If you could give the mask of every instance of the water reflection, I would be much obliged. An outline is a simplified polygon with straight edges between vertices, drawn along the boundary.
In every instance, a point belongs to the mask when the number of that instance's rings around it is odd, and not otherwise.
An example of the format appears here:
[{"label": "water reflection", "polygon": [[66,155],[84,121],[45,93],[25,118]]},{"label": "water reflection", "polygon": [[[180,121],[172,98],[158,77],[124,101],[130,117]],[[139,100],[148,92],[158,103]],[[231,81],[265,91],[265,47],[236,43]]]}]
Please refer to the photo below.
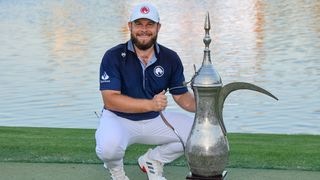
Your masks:
[{"label": "water reflection", "polygon": [[225,70],[226,75],[229,77],[234,77],[245,76],[245,81],[254,81],[255,75],[260,73],[259,71],[263,58],[257,58],[257,53],[263,51],[263,43],[262,39],[264,36],[263,31],[264,22],[257,18],[257,14],[260,13],[260,17],[263,17],[263,13],[262,9],[256,9],[261,8],[262,4],[254,1],[228,1],[228,3],[219,2],[217,11],[213,11],[215,19],[214,20],[214,32],[216,36],[215,47],[218,56],[216,56],[216,61],[220,68]]},{"label": "water reflection", "polygon": [[[56,60],[62,60],[66,58],[73,57],[81,57],[87,53],[88,53],[88,49],[85,48],[85,45],[88,44],[88,33],[86,33],[88,30],[87,24],[83,21],[78,20],[85,16],[84,12],[85,6],[82,4],[74,0],[70,1],[60,2],[45,4],[44,8],[48,10],[49,16],[44,16],[42,21],[42,25],[44,37],[47,41],[48,49],[52,57]],[[63,64],[59,63],[61,65]]]},{"label": "water reflection", "polygon": [[[320,2],[316,0],[302,1],[291,1],[285,0],[272,2],[260,0],[194,1],[163,1],[151,1],[159,8],[162,26],[159,37],[159,42],[177,51],[185,66],[186,78],[190,79],[193,74],[193,63],[199,68],[202,61],[204,45],[202,39],[204,35],[203,24],[206,11],[210,12],[212,28],[211,33],[213,40],[211,47],[213,61],[225,84],[234,81],[242,81],[251,82],[267,89],[280,98],[279,103],[261,95],[245,91],[236,92],[227,99],[224,112],[227,129],[232,132],[297,133],[320,134],[320,94],[318,90],[320,86],[320,66],[319,62],[320,54]],[[106,49],[130,39],[127,24],[130,10],[137,1],[99,1],[65,0],[57,1],[20,0],[16,1],[0,1],[0,37],[2,41],[0,45],[1,52],[0,59],[0,125],[17,126],[39,126],[95,128],[98,122],[93,112],[101,109],[102,103],[98,89],[98,70],[101,58]],[[168,110],[181,111],[171,101]]]}]

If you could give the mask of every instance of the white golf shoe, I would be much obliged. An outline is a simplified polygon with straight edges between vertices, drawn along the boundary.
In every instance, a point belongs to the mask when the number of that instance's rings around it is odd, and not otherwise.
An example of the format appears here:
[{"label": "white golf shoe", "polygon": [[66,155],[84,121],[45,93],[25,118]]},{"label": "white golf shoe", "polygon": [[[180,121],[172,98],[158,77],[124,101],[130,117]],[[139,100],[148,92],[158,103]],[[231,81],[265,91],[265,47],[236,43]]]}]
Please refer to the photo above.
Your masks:
[{"label": "white golf shoe", "polygon": [[163,168],[164,164],[160,162],[155,160],[151,160],[148,156],[148,155],[151,150],[150,148],[148,151],[148,152],[143,155],[144,156],[139,157],[138,162],[139,165],[141,170],[147,174],[149,180],[166,180],[166,178],[162,176],[163,172]]},{"label": "white golf shoe", "polygon": [[106,164],[104,164],[104,167],[107,169],[109,169],[109,171],[111,175],[111,179],[114,180],[129,180],[129,179],[125,174],[123,167],[109,168],[107,168]]}]

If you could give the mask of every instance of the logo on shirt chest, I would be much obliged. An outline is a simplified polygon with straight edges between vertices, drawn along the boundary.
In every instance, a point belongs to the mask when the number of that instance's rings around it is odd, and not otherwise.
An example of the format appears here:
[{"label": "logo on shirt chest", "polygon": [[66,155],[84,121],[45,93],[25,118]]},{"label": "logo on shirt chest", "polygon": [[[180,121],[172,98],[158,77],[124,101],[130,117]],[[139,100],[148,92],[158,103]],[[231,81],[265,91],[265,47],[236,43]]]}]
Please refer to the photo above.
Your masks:
[{"label": "logo on shirt chest", "polygon": [[160,77],[162,77],[164,74],[164,68],[161,66],[156,66],[153,71],[155,76]]}]

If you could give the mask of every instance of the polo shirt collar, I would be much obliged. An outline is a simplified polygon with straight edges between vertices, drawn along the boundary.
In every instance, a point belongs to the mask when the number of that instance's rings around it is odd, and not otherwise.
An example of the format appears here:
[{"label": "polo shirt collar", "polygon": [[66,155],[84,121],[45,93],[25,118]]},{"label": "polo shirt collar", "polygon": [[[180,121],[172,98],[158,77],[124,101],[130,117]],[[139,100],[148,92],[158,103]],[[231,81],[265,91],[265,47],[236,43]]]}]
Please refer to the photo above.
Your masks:
[{"label": "polo shirt collar", "polygon": [[[127,49],[135,53],[135,50],[134,49],[132,40],[129,40],[127,44]],[[160,49],[158,43],[156,41],[155,45],[157,53],[158,55],[160,51]]]}]

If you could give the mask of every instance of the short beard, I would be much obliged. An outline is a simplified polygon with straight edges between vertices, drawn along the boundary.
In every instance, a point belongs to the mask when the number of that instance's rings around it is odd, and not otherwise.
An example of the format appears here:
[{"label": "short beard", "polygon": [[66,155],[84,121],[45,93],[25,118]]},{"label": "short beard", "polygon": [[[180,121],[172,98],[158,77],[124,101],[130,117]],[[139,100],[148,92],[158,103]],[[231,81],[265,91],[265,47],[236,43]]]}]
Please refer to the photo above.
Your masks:
[{"label": "short beard", "polygon": [[135,38],[131,32],[131,39],[133,43],[138,49],[142,50],[146,50],[150,48],[156,43],[157,39],[157,35],[154,36],[148,43],[144,44],[140,43],[136,37]]}]

